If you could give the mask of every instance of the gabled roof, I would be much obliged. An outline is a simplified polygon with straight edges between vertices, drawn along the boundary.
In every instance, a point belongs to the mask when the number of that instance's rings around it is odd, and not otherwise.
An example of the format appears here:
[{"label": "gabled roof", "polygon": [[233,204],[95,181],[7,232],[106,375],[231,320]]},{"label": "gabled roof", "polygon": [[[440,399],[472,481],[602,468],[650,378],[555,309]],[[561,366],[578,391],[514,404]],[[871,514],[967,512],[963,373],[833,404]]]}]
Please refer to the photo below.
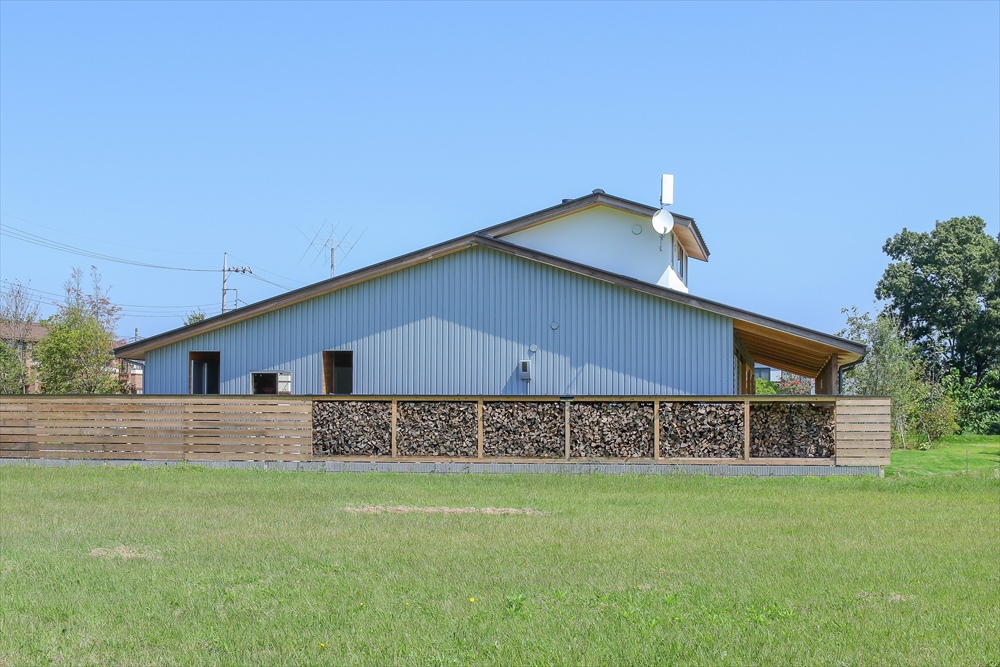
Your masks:
[{"label": "gabled roof", "polygon": [[[597,206],[605,206],[649,219],[660,209],[615,196],[606,194],[603,190],[595,189],[591,194],[575,199],[568,199],[557,205],[479,231],[479,233],[498,238]],[[707,262],[710,253],[694,218],[671,212],[675,222],[673,233],[691,258]]]},{"label": "gabled roof", "polygon": [[34,343],[38,342],[47,335],[48,331],[47,327],[43,325],[34,323],[28,324],[15,323],[8,321],[4,321],[0,320],[0,341],[13,342],[18,342],[23,336],[23,342],[28,343]]},{"label": "gabled roof", "polygon": [[[861,344],[709,300],[530,249],[505,241],[498,237],[596,204],[613,205],[617,208],[640,207],[651,215],[658,210],[598,192],[521,218],[473,233],[267,299],[233,311],[117,348],[114,353],[120,358],[143,359],[146,352],[335,291],[477,245],[648,294],[660,298],[732,318],[737,335],[754,358],[777,367],[811,377],[817,376],[831,355],[836,354],[840,365],[856,361],[863,356],[865,349]],[[691,230],[698,231],[689,217]]]}]

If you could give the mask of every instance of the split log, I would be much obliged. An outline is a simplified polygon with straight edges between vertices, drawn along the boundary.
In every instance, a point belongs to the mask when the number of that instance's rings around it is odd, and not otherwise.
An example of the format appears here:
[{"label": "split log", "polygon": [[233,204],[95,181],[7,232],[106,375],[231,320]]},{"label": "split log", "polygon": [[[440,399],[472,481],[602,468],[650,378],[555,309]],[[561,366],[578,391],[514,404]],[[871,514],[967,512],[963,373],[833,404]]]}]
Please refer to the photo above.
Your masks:
[{"label": "split log", "polygon": [[653,457],[653,404],[649,402],[605,403],[576,402],[570,405],[571,432],[571,457],[649,458]]},{"label": "split log", "polygon": [[751,440],[750,451],[751,457],[774,458],[828,458],[834,456],[836,437],[836,421],[834,408],[828,403],[819,405],[775,403],[775,404],[751,404]]},{"label": "split log", "polygon": [[559,402],[483,402],[484,457],[561,458],[565,455],[564,420],[564,405]]},{"label": "split log", "polygon": [[404,456],[476,457],[478,453],[478,427],[477,404],[470,402],[400,401],[397,406],[397,455]]},{"label": "split log", "polygon": [[391,454],[391,403],[379,401],[313,401],[313,453],[317,456],[342,456],[347,455],[370,456],[387,456]]},{"label": "split log", "polygon": [[744,407],[742,403],[683,403],[662,401],[660,405],[660,456],[665,457],[715,458],[743,458],[743,439]]}]

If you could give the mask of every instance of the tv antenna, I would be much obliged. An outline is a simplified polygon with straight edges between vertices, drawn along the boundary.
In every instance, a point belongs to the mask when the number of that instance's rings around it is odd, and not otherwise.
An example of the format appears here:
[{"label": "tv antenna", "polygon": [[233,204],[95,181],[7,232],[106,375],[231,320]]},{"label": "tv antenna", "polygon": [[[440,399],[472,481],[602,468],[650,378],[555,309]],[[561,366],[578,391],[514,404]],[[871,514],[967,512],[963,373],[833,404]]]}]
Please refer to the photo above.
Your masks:
[{"label": "tv antenna", "polygon": [[667,174],[663,174],[661,180],[661,198],[660,196],[661,209],[656,213],[652,217],[651,223],[655,231],[659,234],[660,242],[659,250],[662,252],[662,243],[666,234],[670,233],[674,225],[674,220],[672,214],[665,208],[673,203],[673,193],[674,179],[673,175]]},{"label": "tv antenna", "polygon": [[328,249],[330,253],[330,277],[333,278],[336,274],[337,257],[339,252],[341,262],[345,259],[367,230],[362,231],[351,243],[347,241],[353,229],[353,225],[338,239],[338,225],[331,224],[330,234],[322,242],[318,242],[322,232],[322,228],[315,233],[311,239],[301,230],[297,230],[310,242],[299,261],[303,260],[312,248],[317,248],[317,253],[313,260],[312,264]]}]

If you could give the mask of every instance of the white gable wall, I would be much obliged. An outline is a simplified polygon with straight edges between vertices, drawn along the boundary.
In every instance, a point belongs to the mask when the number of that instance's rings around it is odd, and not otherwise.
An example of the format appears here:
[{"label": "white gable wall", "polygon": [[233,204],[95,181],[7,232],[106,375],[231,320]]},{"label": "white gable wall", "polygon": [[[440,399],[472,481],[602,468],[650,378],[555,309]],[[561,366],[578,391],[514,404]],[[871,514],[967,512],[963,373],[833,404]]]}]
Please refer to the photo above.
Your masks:
[{"label": "white gable wall", "polygon": [[689,289],[675,271],[675,246],[673,234],[667,234],[662,239],[653,229],[649,218],[602,206],[598,206],[503,236],[505,241],[646,282],[685,292]]}]

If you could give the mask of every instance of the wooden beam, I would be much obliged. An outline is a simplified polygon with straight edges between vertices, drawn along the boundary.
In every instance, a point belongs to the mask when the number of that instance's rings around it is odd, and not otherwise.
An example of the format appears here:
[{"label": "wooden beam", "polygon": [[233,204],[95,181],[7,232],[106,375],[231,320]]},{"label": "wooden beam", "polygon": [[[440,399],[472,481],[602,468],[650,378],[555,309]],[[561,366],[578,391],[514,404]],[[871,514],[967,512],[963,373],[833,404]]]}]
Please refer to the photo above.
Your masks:
[{"label": "wooden beam", "polygon": [[750,400],[744,400],[744,430],[743,457],[746,462],[750,460],[751,439],[750,418]]},{"label": "wooden beam", "polygon": [[395,459],[397,456],[397,426],[398,404],[398,400],[394,399],[391,402],[391,456]]},{"label": "wooden beam", "polygon": [[660,408],[660,401],[656,400],[654,403],[653,423],[654,433],[654,459],[660,459],[660,439],[661,437],[659,420]]},{"label": "wooden beam", "polygon": [[569,460],[571,456],[571,442],[570,419],[570,402],[567,400],[564,404],[565,409],[564,416],[565,447],[565,459]]},{"label": "wooden beam", "polygon": [[483,407],[484,401],[480,398],[477,402],[477,459],[484,459],[484,437],[483,414]]}]

